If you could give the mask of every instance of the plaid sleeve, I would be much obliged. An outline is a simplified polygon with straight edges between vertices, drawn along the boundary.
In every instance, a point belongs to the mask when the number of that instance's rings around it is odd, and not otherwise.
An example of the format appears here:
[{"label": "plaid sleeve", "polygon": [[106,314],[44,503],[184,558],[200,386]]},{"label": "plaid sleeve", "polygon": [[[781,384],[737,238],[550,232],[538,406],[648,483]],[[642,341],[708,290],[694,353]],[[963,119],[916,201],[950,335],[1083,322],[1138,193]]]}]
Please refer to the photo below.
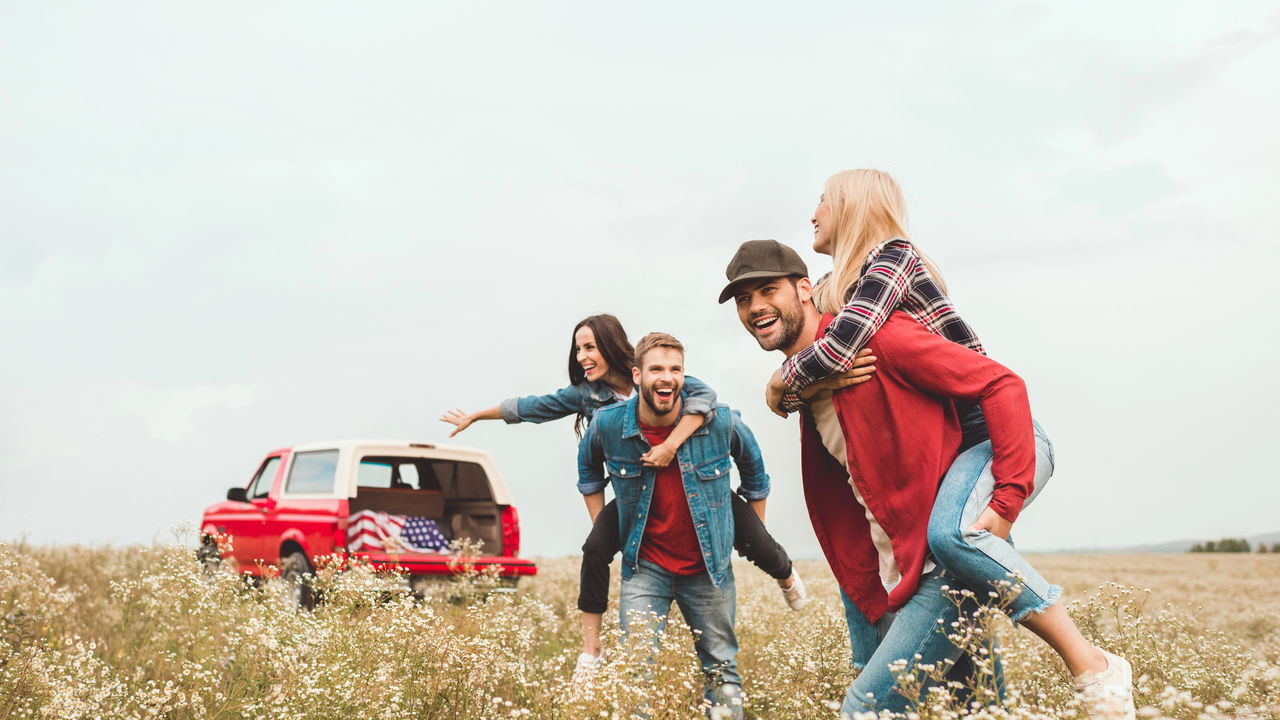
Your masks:
[{"label": "plaid sleeve", "polygon": [[782,376],[789,388],[783,400],[783,409],[793,410],[800,406],[798,394],[811,384],[823,378],[849,370],[856,356],[902,300],[920,261],[907,241],[895,240],[886,244],[865,270],[855,286],[852,296],[828,327],[824,337],[785,361],[782,367]]}]

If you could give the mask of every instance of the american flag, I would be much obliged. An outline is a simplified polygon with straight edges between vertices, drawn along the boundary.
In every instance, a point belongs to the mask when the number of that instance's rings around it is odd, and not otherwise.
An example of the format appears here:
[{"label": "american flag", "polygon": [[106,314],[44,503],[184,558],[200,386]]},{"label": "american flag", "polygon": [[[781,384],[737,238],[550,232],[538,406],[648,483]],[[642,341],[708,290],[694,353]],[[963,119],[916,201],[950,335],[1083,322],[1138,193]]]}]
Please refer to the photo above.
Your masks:
[{"label": "american flag", "polygon": [[448,550],[449,542],[435,521],[424,517],[398,515],[368,510],[363,510],[350,516],[348,530],[348,546],[351,551],[378,551],[408,553],[440,553]]}]

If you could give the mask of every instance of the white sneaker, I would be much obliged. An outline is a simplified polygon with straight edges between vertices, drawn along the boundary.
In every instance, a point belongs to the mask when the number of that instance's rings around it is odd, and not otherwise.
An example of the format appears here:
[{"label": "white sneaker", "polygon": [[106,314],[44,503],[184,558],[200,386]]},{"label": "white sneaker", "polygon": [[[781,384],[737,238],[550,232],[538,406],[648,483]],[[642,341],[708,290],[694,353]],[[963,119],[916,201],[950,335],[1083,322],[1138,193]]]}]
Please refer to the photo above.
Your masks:
[{"label": "white sneaker", "polygon": [[579,684],[589,680],[603,663],[605,659],[605,655],[602,650],[600,655],[592,655],[584,652],[579,655],[576,662],[571,681],[575,684]]},{"label": "white sneaker", "polygon": [[1132,671],[1130,663],[1121,657],[1102,651],[1108,662],[1107,667],[1100,672],[1086,672],[1074,678],[1076,690],[1080,693],[1087,715],[1094,720],[1136,720],[1136,710],[1133,696]]},{"label": "white sneaker", "polygon": [[790,586],[783,587],[780,583],[780,588],[788,605],[793,611],[798,611],[807,604],[808,598],[807,592],[803,580],[793,568],[790,578],[791,582]]}]

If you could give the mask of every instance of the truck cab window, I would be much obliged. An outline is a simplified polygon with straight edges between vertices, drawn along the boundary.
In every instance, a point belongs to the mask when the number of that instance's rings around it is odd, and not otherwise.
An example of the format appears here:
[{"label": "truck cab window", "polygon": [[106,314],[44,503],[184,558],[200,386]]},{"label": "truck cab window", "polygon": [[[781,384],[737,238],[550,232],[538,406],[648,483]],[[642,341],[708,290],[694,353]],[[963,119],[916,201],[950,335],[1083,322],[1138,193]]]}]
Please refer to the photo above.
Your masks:
[{"label": "truck cab window", "polygon": [[361,458],[358,468],[357,483],[359,487],[390,489],[430,489],[439,490],[439,487],[424,487],[420,485],[418,469],[413,459],[377,456]]},{"label": "truck cab window", "polygon": [[392,488],[392,466],[386,463],[363,460],[359,464],[357,481],[358,487],[383,488]]},{"label": "truck cab window", "polygon": [[289,472],[285,487],[285,493],[310,494],[332,493],[335,482],[338,457],[338,450],[326,450],[295,453]]}]

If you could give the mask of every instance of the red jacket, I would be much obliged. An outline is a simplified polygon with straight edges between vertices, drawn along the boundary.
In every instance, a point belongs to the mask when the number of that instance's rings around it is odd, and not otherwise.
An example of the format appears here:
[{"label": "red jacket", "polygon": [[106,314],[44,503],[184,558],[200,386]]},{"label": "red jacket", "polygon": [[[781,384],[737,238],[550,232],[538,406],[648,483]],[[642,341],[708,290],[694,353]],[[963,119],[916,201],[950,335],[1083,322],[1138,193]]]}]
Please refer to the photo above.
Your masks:
[{"label": "red jacket", "polygon": [[[873,380],[834,393],[833,402],[846,443],[849,474],[825,449],[809,411],[802,412],[801,429],[802,470],[806,501],[817,538],[841,588],[873,623],[887,611],[899,610],[915,592],[928,551],[927,525],[940,482],[958,453],[961,435],[954,399],[981,404],[993,445],[996,485],[991,507],[1012,522],[1032,489],[1035,467],[1035,439],[1025,384],[1015,373],[987,357],[935,334],[901,311],[894,312],[867,344],[877,358]],[[888,594],[880,582],[878,560],[865,514],[847,483],[851,475],[872,514],[890,538],[903,580]],[[833,316],[824,315],[817,335],[821,338]]]}]

